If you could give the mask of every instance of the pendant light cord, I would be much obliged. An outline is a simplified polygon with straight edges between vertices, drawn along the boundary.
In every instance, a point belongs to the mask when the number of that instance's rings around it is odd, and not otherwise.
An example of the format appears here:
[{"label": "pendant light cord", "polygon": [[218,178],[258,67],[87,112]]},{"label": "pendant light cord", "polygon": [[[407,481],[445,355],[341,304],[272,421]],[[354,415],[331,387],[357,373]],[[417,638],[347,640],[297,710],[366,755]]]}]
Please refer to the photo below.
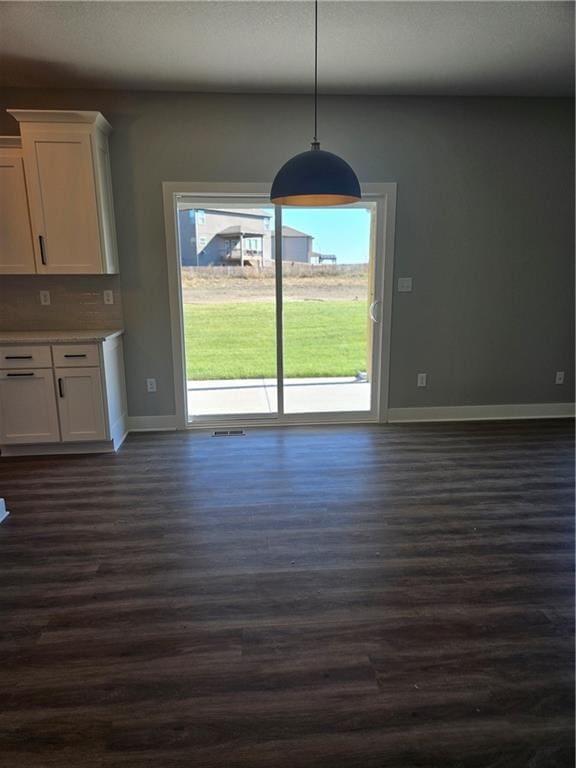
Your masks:
[{"label": "pendant light cord", "polygon": [[317,115],[318,93],[318,0],[315,0],[315,43],[314,41],[315,49],[315,69],[314,92],[314,145],[318,145],[317,132]]}]

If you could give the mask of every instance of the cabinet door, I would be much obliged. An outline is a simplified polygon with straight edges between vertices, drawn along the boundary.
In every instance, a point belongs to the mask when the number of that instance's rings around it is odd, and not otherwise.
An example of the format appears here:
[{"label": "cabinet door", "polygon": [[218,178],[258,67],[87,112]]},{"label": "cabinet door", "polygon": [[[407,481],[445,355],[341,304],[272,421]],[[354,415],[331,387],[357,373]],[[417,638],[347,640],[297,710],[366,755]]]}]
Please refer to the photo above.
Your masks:
[{"label": "cabinet door", "polygon": [[0,443],[5,444],[47,443],[56,442],[60,440],[52,369],[35,369],[31,370],[5,371],[0,373]]},{"label": "cabinet door", "polygon": [[99,368],[57,368],[55,371],[58,407],[62,438],[62,442],[94,441],[107,439],[106,420],[105,415],[101,377],[101,372]]},{"label": "cabinet door", "polygon": [[24,274],[36,272],[34,257],[33,242],[22,158],[13,153],[0,151],[0,274]]},{"label": "cabinet door", "polygon": [[37,129],[23,134],[23,144],[33,226],[35,234],[34,243],[38,273],[81,274],[95,274],[103,272],[95,181],[90,134],[81,132]]}]

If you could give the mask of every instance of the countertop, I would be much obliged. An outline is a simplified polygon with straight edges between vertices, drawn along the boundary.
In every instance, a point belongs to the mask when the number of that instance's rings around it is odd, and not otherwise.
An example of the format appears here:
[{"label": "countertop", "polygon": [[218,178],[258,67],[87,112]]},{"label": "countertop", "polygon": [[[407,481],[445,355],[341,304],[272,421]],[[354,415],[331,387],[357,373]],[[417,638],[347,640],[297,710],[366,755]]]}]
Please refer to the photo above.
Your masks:
[{"label": "countertop", "polygon": [[105,330],[80,330],[76,331],[64,330],[13,331],[0,331],[0,345],[19,344],[34,344],[81,343],[96,343],[111,339],[123,334],[123,329],[109,329]]}]

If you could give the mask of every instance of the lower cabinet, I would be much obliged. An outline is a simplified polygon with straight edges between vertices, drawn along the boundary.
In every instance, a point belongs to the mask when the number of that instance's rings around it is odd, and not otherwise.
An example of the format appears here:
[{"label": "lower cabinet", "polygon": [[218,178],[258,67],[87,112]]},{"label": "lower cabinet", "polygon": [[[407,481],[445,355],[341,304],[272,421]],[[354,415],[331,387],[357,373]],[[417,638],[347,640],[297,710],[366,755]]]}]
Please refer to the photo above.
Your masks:
[{"label": "lower cabinet", "polygon": [[48,446],[42,451],[41,445],[60,442],[62,451],[74,452],[74,444],[78,444],[78,452],[116,450],[126,435],[126,406],[122,344],[118,335],[99,343],[38,345],[0,346],[0,447],[4,456],[36,452],[33,446],[38,445],[38,452],[58,452],[58,446]]},{"label": "lower cabinet", "polygon": [[106,424],[100,368],[58,368],[54,371],[57,385],[57,400],[60,419],[61,435],[62,442],[93,441],[105,440],[107,436],[106,431]]},{"label": "lower cabinet", "polygon": [[0,443],[7,444],[51,443],[60,441],[60,435],[56,403],[53,373],[51,369],[35,369],[29,370],[0,372]]}]

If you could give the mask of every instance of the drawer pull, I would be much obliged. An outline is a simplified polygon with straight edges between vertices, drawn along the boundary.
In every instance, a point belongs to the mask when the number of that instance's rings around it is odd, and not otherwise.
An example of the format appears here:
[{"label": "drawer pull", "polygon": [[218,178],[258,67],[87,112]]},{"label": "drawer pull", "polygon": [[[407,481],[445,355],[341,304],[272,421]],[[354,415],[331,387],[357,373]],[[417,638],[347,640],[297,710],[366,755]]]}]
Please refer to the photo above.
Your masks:
[{"label": "drawer pull", "polygon": [[58,389],[60,398],[64,398],[63,383],[63,382],[62,378],[58,378]]},{"label": "drawer pull", "polygon": [[87,356],[84,352],[84,354],[64,354],[64,357],[67,358],[84,358]]},{"label": "drawer pull", "polygon": [[31,355],[6,355],[5,358],[7,360],[22,360],[31,359],[34,357]]},{"label": "drawer pull", "polygon": [[39,243],[40,249],[41,261],[43,265],[47,265],[44,242],[44,237],[41,235],[39,235]]},{"label": "drawer pull", "polygon": [[6,376],[9,377],[32,377],[35,375],[34,372],[22,372],[20,373],[7,373]]}]

